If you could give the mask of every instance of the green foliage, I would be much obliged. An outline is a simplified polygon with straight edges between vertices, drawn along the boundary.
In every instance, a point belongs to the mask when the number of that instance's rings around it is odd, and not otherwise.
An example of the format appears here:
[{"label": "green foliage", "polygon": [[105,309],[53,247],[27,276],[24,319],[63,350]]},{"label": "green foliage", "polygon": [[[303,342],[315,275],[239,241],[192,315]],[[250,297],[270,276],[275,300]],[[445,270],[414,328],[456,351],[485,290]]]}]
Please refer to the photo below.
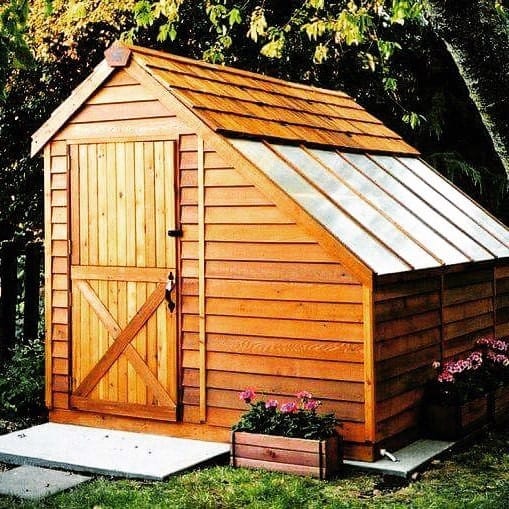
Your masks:
[{"label": "green foliage", "polygon": [[5,418],[19,418],[25,416],[34,416],[39,415],[43,412],[44,402],[43,396],[44,380],[44,344],[42,338],[20,340],[13,348],[11,359],[1,368],[0,383],[0,415]]}]

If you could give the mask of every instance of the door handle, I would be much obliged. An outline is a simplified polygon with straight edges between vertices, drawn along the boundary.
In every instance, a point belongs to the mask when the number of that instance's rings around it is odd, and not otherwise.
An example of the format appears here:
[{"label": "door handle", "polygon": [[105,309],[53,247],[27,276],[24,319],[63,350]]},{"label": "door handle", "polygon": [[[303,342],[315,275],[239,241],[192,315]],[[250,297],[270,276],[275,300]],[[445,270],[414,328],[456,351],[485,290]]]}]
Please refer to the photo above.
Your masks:
[{"label": "door handle", "polygon": [[165,293],[165,298],[168,304],[168,308],[171,313],[173,312],[177,304],[173,301],[172,297],[172,293],[175,288],[175,279],[173,273],[174,272],[170,272],[168,276],[168,280],[166,284]]}]

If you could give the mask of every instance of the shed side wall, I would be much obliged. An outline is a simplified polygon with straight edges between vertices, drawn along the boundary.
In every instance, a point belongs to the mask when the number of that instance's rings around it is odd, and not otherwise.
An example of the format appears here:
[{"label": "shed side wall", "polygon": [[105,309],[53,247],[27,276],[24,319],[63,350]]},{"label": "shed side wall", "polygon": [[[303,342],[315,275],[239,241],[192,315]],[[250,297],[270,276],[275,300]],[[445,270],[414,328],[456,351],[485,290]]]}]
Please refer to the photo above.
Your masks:
[{"label": "shed side wall", "polygon": [[418,420],[419,402],[423,393],[423,386],[431,374],[431,363],[440,356],[441,331],[440,327],[441,317],[440,276],[433,277],[426,273],[422,273],[409,279],[401,281],[378,282],[375,294],[375,352],[377,391],[377,442],[414,428]]},{"label": "shed side wall", "polygon": [[496,280],[496,325],[495,334],[499,337],[509,337],[509,261],[506,260],[505,263],[495,268]]},{"label": "shed side wall", "polygon": [[69,261],[68,257],[69,249],[69,236],[68,225],[69,219],[68,206],[68,161],[66,144],[61,142],[52,142],[49,146],[49,155],[46,159],[46,198],[50,202],[46,206],[46,223],[48,231],[46,233],[46,265],[47,277],[50,281],[50,285],[46,295],[47,348],[48,360],[46,398],[48,406],[57,409],[65,409],[69,408],[70,362]]},{"label": "shed side wall", "polygon": [[426,382],[434,376],[432,362],[436,360],[446,360],[464,355],[473,349],[475,339],[490,334],[505,335],[509,330],[509,270],[506,265],[494,268],[492,264],[479,264],[475,266],[447,268],[444,272],[434,271],[378,278],[375,295],[376,337],[377,409],[377,441],[395,440],[400,433],[417,429],[419,422],[419,409]]},{"label": "shed side wall", "polygon": [[[280,401],[289,400],[298,390],[307,390],[323,401],[323,411],[334,411],[344,423],[343,432],[347,441],[347,454],[367,457],[371,454],[369,448],[360,445],[364,440],[363,322],[362,287],[337,261],[324,252],[317,242],[286,217],[253,186],[212,150],[205,147],[204,156],[205,231],[206,349],[207,389],[206,412],[207,424],[229,427],[246,407],[237,394],[248,385]],[[200,421],[199,289],[198,194],[198,139],[194,136],[181,138],[181,218],[183,227],[181,272],[182,276],[183,384],[184,419],[193,422]]]},{"label": "shed side wall", "polygon": [[472,350],[475,339],[483,335],[494,333],[494,271],[493,266],[482,265],[475,268],[464,269],[454,272],[446,273],[444,277],[443,306],[443,359],[456,357]]}]

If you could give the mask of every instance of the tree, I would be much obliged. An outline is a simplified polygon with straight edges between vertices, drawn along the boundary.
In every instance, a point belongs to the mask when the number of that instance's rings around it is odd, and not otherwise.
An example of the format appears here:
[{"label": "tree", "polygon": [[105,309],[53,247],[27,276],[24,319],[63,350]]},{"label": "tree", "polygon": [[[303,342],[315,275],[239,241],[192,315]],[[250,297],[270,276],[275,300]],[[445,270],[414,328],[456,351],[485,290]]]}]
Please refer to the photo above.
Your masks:
[{"label": "tree", "polygon": [[[434,31],[446,49],[469,91],[470,97],[478,112],[490,140],[509,178],[509,176],[509,106],[509,14],[501,1],[492,2],[475,0],[463,0],[447,1],[430,0],[430,15]],[[473,26],[476,32],[474,37],[472,31]]]},{"label": "tree", "polygon": [[[8,87],[9,97],[0,111],[0,142],[5,171],[0,174],[0,184],[10,192],[1,198],[0,219],[7,216],[12,224],[25,224],[28,213],[34,226],[41,209],[32,205],[40,200],[41,175],[40,162],[28,159],[28,155],[29,135],[90,71],[101,58],[106,47],[121,36],[140,44],[195,58],[232,65],[286,79],[346,91],[391,127],[401,133],[445,174],[496,213],[503,211],[504,178],[499,158],[475,102],[470,99],[472,81],[465,80],[445,41],[445,28],[449,14],[441,4],[452,10],[453,0],[429,3],[433,17],[428,17],[428,0],[289,0],[285,2],[274,0],[197,0],[119,0],[108,2],[96,0],[52,0],[52,14],[47,14],[47,0],[33,0],[27,20],[27,42],[35,56],[35,67],[29,70],[16,70]],[[493,0],[479,0],[499,21],[506,11],[502,4]],[[486,53],[481,59],[488,61],[493,57]],[[488,28],[480,24],[480,31],[488,33]],[[462,5],[474,0],[455,0]],[[16,131],[19,140],[8,135]],[[489,25],[494,26],[495,18],[490,18]]]}]

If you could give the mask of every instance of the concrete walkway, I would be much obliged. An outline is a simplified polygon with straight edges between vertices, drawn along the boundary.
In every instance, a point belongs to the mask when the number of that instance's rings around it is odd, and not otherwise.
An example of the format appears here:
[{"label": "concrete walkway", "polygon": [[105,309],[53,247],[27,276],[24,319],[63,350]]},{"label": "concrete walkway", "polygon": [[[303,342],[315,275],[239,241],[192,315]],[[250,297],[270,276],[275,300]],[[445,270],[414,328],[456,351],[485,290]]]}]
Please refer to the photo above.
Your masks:
[{"label": "concrete walkway", "polygon": [[0,436],[0,462],[18,465],[31,465],[121,477],[136,478],[150,480],[161,480],[173,474],[212,460],[228,454],[230,449],[229,444],[185,439],[156,435],[52,423],[47,423],[24,430]]},{"label": "concrete walkway", "polygon": [[347,460],[344,463],[351,466],[376,473],[384,474],[407,478],[430,462],[434,458],[452,448],[455,444],[455,442],[422,439],[416,441],[409,445],[375,462],[370,463],[366,462]]}]

